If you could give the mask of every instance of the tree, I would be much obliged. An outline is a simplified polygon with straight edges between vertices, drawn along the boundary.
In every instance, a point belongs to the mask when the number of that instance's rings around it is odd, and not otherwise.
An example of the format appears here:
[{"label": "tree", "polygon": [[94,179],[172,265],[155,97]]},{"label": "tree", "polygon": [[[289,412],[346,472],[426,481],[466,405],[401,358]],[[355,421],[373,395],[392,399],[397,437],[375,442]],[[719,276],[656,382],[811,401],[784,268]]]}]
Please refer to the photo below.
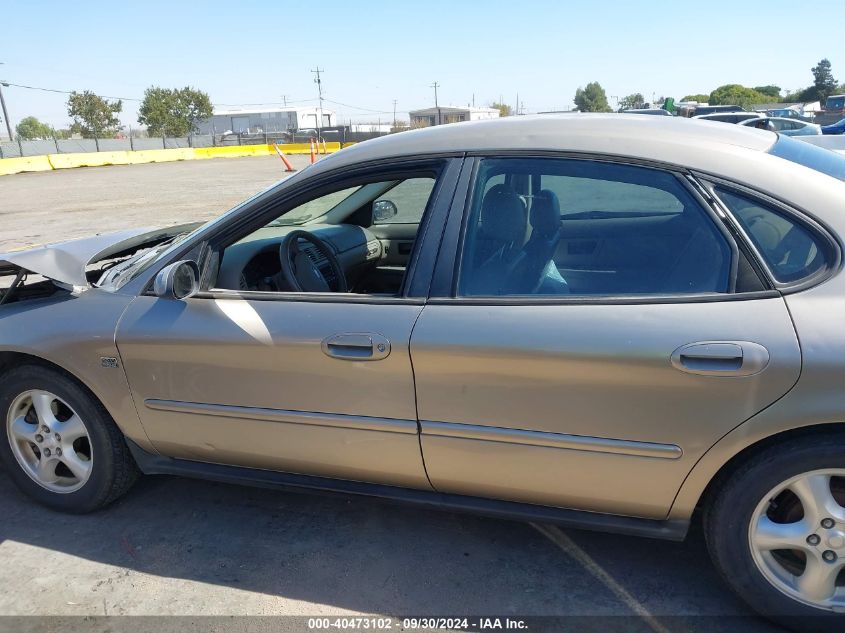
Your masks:
[{"label": "tree", "polygon": [[81,93],[73,91],[67,100],[68,114],[73,120],[70,130],[75,133],[80,133],[84,138],[111,137],[120,129],[120,121],[116,115],[122,111],[122,100],[110,102],[88,90]]},{"label": "tree", "polygon": [[587,84],[584,88],[578,88],[574,98],[574,102],[580,112],[610,112],[613,110],[608,106],[607,96],[604,90],[598,82],[592,82]]},{"label": "tree", "polygon": [[774,85],[766,85],[762,86],[754,87],[753,90],[778,100],[781,98],[781,87]]},{"label": "tree", "polygon": [[51,126],[40,121],[36,117],[28,116],[21,120],[16,127],[16,132],[19,137],[24,140],[47,139],[52,138],[53,134],[53,130]]},{"label": "tree", "polygon": [[167,89],[154,86],[147,89],[140,107],[138,120],[140,124],[147,125],[149,136],[171,136],[176,137],[185,136],[196,131],[199,122],[212,116],[213,110],[209,94],[187,86],[181,89]]},{"label": "tree", "polygon": [[490,107],[497,109],[500,113],[500,117],[505,117],[510,116],[513,114],[511,106],[503,103],[493,102]]},{"label": "tree", "polygon": [[643,107],[645,103],[645,99],[641,93],[633,93],[635,94],[628,95],[622,98],[619,102],[620,110],[634,109]]},{"label": "tree", "polygon": [[763,94],[752,89],[738,84],[728,84],[719,87],[711,92],[708,101],[710,105],[737,105],[747,109],[756,104],[765,103],[771,100],[770,96]]},{"label": "tree", "polygon": [[709,94],[692,94],[684,97],[681,101],[686,102],[709,103]]},{"label": "tree", "polygon": [[829,95],[833,94],[836,89],[838,84],[837,80],[833,77],[831,70],[831,62],[826,58],[819,61],[817,65],[811,69],[814,79],[814,83],[812,87],[815,91],[813,98],[807,100],[819,100],[824,102]]}]

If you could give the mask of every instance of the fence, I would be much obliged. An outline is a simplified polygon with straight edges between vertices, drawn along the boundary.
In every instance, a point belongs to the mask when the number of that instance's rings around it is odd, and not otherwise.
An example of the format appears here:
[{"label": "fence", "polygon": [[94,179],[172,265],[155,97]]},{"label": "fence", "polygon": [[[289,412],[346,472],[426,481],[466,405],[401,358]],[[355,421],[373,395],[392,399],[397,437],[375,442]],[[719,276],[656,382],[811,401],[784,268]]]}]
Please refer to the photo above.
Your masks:
[{"label": "fence", "polygon": [[[308,142],[315,134],[315,130],[297,131],[195,135],[184,137],[105,139],[61,139],[0,141],[0,158],[14,158],[36,156],[51,154],[99,152],[106,151],[135,151],[186,148],[197,148],[262,144],[279,144]],[[328,142],[350,143],[361,141],[383,135],[376,132],[352,132],[345,126],[321,129],[321,136]]]},{"label": "fence", "polygon": [[211,147],[216,145],[215,138],[211,135],[195,135],[190,137],[173,138],[75,139],[21,140],[11,142],[0,142],[0,158],[13,158],[35,156],[50,154],[79,153],[114,151],[131,151]]}]

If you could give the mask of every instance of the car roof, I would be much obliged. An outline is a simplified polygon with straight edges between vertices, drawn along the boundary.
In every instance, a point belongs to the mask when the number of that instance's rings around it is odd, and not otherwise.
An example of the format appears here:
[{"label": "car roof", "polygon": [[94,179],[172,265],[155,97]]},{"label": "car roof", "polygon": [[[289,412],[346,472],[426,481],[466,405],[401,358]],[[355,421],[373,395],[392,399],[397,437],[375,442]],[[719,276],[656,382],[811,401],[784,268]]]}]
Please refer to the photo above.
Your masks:
[{"label": "car roof", "polygon": [[784,121],[788,121],[793,123],[797,123],[805,125],[814,125],[810,122],[805,121],[789,117],[764,116],[758,118],[767,120]]},{"label": "car roof", "polygon": [[691,118],[702,119],[709,119],[718,117],[741,116],[748,116],[751,118],[758,117],[756,118],[766,116],[758,112],[740,111],[727,111],[725,112],[716,112],[700,115],[696,115]]},{"label": "car roof", "polygon": [[520,150],[555,151],[579,153],[594,153],[664,161],[681,165],[694,166],[699,165],[703,147],[718,149],[736,148],[747,151],[766,152],[777,139],[775,134],[716,122],[682,118],[610,113],[606,114],[568,114],[515,116],[490,120],[456,123],[397,133],[358,143],[327,157],[308,169],[313,173],[368,161],[404,156]]}]

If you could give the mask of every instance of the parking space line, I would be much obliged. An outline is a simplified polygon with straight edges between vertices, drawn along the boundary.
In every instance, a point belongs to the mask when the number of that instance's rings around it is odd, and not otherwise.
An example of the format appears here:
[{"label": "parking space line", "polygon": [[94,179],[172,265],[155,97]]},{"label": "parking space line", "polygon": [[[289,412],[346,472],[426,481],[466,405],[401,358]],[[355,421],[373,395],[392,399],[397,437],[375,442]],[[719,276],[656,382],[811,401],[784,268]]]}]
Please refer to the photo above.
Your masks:
[{"label": "parking space line", "polygon": [[531,522],[530,525],[553,543],[568,556],[580,564],[583,568],[608,589],[621,601],[646,623],[655,633],[672,633],[669,629],[655,619],[648,609],[622,586],[585,551],[575,543],[572,539],[556,526],[540,524]]}]

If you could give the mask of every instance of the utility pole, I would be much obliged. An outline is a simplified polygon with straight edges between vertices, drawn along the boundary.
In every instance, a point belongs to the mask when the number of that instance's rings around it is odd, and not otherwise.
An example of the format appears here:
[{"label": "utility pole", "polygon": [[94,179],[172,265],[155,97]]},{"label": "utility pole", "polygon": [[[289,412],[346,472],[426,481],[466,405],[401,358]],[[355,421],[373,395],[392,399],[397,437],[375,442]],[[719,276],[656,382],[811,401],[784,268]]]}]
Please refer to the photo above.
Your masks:
[{"label": "utility pole", "polygon": [[281,95],[283,102],[284,107],[287,107],[287,95],[283,95],[285,94]]},{"label": "utility pole", "polygon": [[[0,106],[2,106],[2,111],[3,117],[6,127],[10,141],[14,140],[13,138],[11,126],[6,105],[2,90],[2,87],[9,87],[8,83],[0,81]],[[0,66],[4,64],[4,62],[0,62]]]},{"label": "utility pole", "polygon": [[397,125],[396,112],[397,100],[393,98],[393,128],[395,129]]},{"label": "utility pole", "polygon": [[325,71],[318,66],[316,70],[310,71],[315,74],[315,80],[314,80],[318,87],[319,107],[317,126],[317,138],[318,142],[321,141],[321,130],[323,111],[323,106],[322,87],[320,73]]},{"label": "utility pole", "polygon": [[431,86],[434,90],[435,102],[435,106],[437,113],[435,125],[441,125],[441,115],[438,100],[438,89],[441,85],[435,81]]},{"label": "utility pole", "polygon": [[12,130],[2,89],[3,86],[8,87],[10,84],[0,82],[0,104],[2,107],[3,119],[4,119],[10,142],[13,140]]}]

